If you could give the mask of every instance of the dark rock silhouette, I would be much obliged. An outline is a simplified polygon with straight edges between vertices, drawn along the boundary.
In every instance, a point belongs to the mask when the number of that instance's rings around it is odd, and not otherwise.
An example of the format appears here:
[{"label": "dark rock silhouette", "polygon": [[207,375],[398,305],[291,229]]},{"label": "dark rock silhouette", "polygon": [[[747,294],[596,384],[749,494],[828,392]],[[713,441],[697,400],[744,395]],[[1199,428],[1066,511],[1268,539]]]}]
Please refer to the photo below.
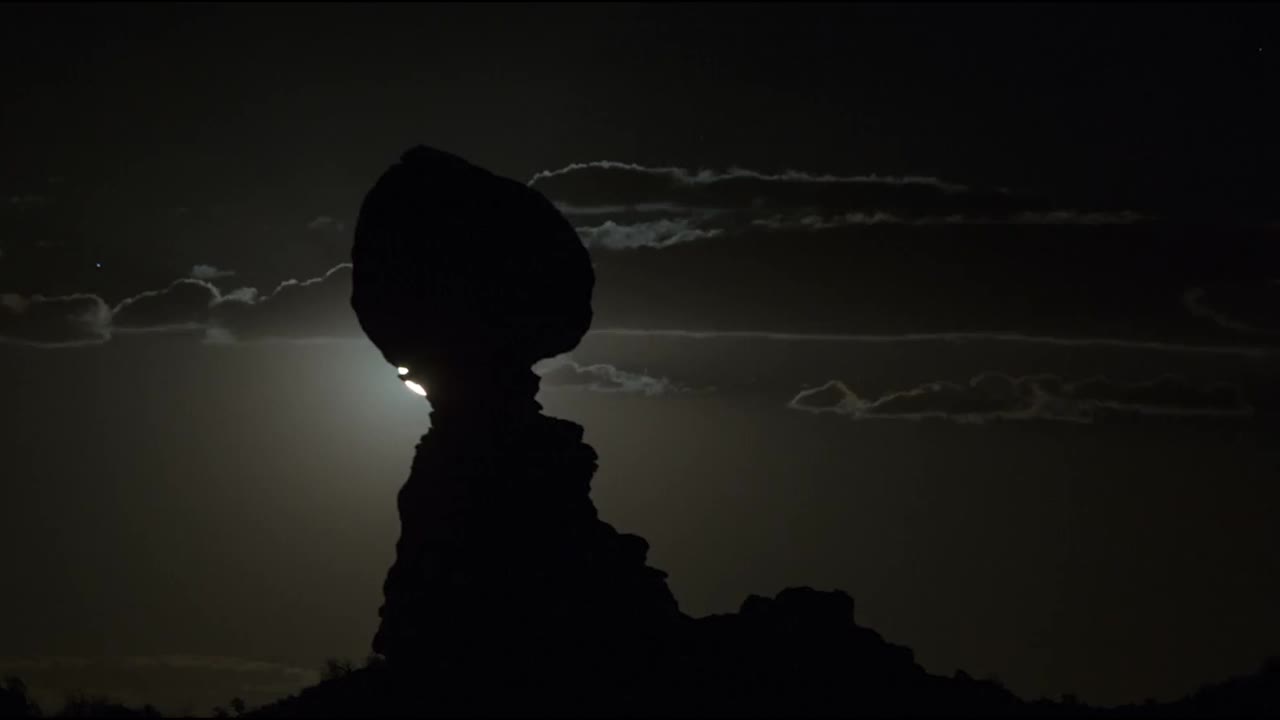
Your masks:
[{"label": "dark rock silhouette", "polygon": [[352,304],[362,328],[391,364],[407,368],[431,390],[434,426],[474,420],[493,426],[530,421],[539,409],[533,401],[538,382],[530,367],[536,361],[572,350],[590,325],[594,276],[588,255],[573,229],[545,197],[521,183],[494,175],[448,153],[420,146],[410,150],[378,180],[361,207],[355,231]]},{"label": "dark rock silhouette", "polygon": [[750,596],[736,613],[694,619],[680,612],[661,571],[646,565],[647,542],[601,522],[588,493],[597,458],[577,424],[541,415],[532,362],[573,349],[590,324],[593,275],[588,255],[569,225],[539,192],[434,149],[417,147],[386,172],[365,199],[356,228],[352,303],[361,324],[388,361],[428,389],[433,429],[420,441],[409,478],[397,497],[402,527],[394,564],[386,577],[380,627],[373,641],[377,662],[326,681],[252,714],[265,717],[475,715],[744,716],[1091,714],[1097,711],[1079,704],[1025,703],[995,682],[930,675],[917,664],[910,649],[891,644],[854,621],[854,600],[842,592],[790,587],[773,598]]},{"label": "dark rock silhouette", "polygon": [[[540,193],[439,151],[421,147],[411,150],[379,180],[364,202],[355,232],[352,304],[362,325],[390,363],[409,369],[408,377],[430,388],[433,428],[419,443],[410,476],[397,498],[402,527],[395,563],[387,576],[375,651],[398,663],[428,662],[443,655],[491,663],[515,647],[561,646],[582,641],[573,654],[597,655],[599,645],[635,643],[680,617],[662,572],[645,565],[647,542],[635,535],[622,535],[600,520],[588,495],[597,455],[582,440],[581,426],[541,415],[532,363],[574,348],[590,324],[594,277],[586,251],[569,224]],[[615,633],[598,633],[606,625],[617,627]]]}]

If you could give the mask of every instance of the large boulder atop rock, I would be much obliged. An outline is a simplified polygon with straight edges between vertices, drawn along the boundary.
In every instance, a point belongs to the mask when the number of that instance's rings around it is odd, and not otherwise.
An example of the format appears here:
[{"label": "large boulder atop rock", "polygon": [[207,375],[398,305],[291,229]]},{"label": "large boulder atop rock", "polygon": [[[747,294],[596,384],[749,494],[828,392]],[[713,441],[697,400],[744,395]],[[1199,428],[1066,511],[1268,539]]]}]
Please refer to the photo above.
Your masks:
[{"label": "large boulder atop rock", "polygon": [[428,384],[458,384],[493,375],[495,366],[524,368],[575,347],[590,325],[594,276],[588,253],[571,225],[542,194],[520,182],[498,176],[449,153],[420,145],[409,150],[382,175],[364,199],[355,228],[352,306],[365,332],[391,364],[406,367]]}]

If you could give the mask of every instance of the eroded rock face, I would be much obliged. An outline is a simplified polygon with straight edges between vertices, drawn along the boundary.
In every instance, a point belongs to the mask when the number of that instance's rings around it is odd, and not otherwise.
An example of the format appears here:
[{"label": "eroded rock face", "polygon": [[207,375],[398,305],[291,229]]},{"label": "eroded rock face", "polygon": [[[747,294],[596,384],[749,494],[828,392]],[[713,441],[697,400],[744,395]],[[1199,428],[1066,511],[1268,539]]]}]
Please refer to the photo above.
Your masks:
[{"label": "eroded rock face", "polygon": [[373,643],[375,652],[402,663],[473,654],[479,663],[526,648],[554,647],[560,656],[596,656],[600,641],[632,642],[681,617],[661,571],[646,566],[647,543],[639,536],[620,534],[599,519],[588,494],[597,459],[577,424],[544,416],[535,400],[539,382],[530,364],[574,348],[590,325],[593,274],[587,252],[569,224],[540,193],[437,150],[418,146],[385,173],[365,199],[356,228],[352,305],[364,329],[390,363],[411,369],[410,377],[428,387],[433,429],[419,443],[410,476],[397,498],[403,531],[384,588],[382,622]]},{"label": "eroded rock face", "polygon": [[375,651],[391,659],[419,661],[452,646],[482,658],[510,654],[509,650],[547,645],[563,655],[577,644],[613,634],[604,628],[616,627],[634,643],[636,633],[649,633],[678,616],[677,603],[665,584],[665,572],[646,566],[647,543],[639,536],[621,534],[599,519],[588,494],[597,456],[582,440],[582,427],[567,421],[541,416],[518,432],[477,440],[474,429],[434,428],[419,443],[410,477],[397,498],[402,526],[396,560],[385,582],[381,625],[374,642]]}]

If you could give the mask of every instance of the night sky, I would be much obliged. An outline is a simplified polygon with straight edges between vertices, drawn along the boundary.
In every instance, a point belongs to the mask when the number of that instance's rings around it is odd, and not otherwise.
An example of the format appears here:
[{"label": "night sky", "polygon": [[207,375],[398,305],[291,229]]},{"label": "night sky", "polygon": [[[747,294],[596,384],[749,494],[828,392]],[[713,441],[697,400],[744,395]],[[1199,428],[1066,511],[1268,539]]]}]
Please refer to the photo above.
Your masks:
[{"label": "night sky", "polygon": [[399,526],[394,499],[430,414],[361,333],[349,306],[351,233],[364,192],[407,147],[426,142],[543,191],[578,229],[597,271],[594,329],[573,353],[541,364],[545,412],[581,423],[601,459],[592,495],[605,521],[645,537],[685,612],[733,612],[744,597],[798,584],[850,592],[859,622],[912,649],[929,672],[993,675],[1024,698],[1073,692],[1093,704],[1172,698],[1253,668],[1280,649],[1280,525],[1280,239],[1278,11],[1270,5],[305,5],[103,5],[0,5],[0,548],[0,674],[21,674],[49,709],[77,687],[199,714],[237,694],[259,704],[314,681],[326,658],[366,656]]}]

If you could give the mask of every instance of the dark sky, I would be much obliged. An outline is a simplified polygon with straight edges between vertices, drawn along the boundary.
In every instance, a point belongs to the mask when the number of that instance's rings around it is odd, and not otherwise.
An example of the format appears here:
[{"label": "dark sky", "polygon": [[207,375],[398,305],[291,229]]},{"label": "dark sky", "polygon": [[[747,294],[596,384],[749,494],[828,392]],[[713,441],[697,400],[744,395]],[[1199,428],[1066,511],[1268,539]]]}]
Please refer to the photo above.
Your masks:
[{"label": "dark sky", "polygon": [[426,142],[542,190],[578,228],[597,269],[594,330],[572,354],[541,367],[546,411],[582,423],[601,458],[592,494],[605,520],[645,536],[687,613],[733,611],[746,595],[800,585],[849,590],[860,622],[913,649],[929,671],[995,675],[1024,697],[1075,692],[1091,703],[1173,697],[1255,666],[1280,648],[1276,432],[1280,417],[1280,244],[1276,10],[1269,5],[885,5],[110,4],[0,5],[0,408],[1,546],[8,548],[0,607],[0,671],[21,673],[50,705],[74,687],[201,713],[237,694],[261,703],[313,680],[324,658],[366,654],[398,528],[394,500],[430,408],[403,388],[356,325],[348,304],[350,235],[363,193],[404,148]]}]

